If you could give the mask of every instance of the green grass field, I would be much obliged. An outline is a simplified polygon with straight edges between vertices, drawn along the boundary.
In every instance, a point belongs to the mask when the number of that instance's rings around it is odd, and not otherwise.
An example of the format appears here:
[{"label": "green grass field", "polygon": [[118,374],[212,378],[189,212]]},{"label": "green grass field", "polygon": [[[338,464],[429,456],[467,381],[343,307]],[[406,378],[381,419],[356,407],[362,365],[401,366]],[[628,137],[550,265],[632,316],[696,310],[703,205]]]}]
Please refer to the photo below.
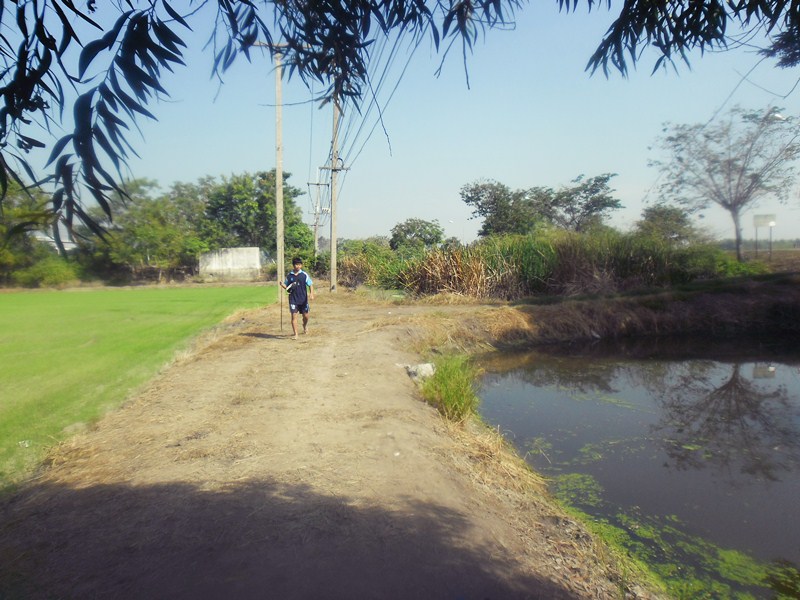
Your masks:
[{"label": "green grass field", "polygon": [[18,481],[37,465],[48,448],[65,437],[65,428],[94,421],[106,411],[120,405],[130,393],[151,378],[199,333],[237,311],[274,303],[277,298],[277,287],[273,286],[149,288],[0,293],[0,488]]}]

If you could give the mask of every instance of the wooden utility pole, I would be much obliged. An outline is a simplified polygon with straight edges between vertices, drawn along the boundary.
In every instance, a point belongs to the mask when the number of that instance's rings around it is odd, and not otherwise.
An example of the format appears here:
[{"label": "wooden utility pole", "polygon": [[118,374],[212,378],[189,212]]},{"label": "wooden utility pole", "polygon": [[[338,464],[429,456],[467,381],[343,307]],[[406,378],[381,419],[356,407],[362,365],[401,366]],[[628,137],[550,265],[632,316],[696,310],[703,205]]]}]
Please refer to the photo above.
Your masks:
[{"label": "wooden utility pole", "polygon": [[338,97],[334,96],[333,101],[333,122],[332,143],[331,166],[331,191],[330,254],[330,292],[336,292],[337,276],[337,234],[336,230],[337,222],[336,201],[337,203],[337,175],[339,168],[338,163],[339,159],[338,152],[338,129],[340,110]]},{"label": "wooden utility pole", "polygon": [[280,52],[275,52],[274,57],[275,62],[276,84],[276,170],[275,178],[276,226],[276,247],[277,281],[281,282],[286,272],[284,253],[284,211],[283,188],[283,160],[282,137],[282,65]]}]

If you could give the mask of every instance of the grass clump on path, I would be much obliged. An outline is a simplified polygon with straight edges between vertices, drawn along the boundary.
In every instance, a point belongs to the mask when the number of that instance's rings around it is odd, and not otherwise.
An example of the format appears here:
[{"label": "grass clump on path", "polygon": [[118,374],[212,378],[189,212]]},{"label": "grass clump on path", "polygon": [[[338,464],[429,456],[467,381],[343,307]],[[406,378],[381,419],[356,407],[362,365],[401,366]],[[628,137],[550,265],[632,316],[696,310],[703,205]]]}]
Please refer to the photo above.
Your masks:
[{"label": "grass clump on path", "polygon": [[476,412],[479,401],[475,388],[478,372],[467,356],[463,355],[445,355],[434,360],[435,371],[433,375],[425,380],[422,386],[422,394],[426,401],[435,406],[447,418],[454,421],[462,421]]},{"label": "grass clump on path", "polygon": [[131,391],[148,380],[197,334],[240,309],[247,309],[275,302],[277,287],[239,286],[233,287],[149,288],[0,293],[0,468],[0,489],[23,478],[38,464],[49,447],[59,442],[72,430],[93,422],[105,412],[121,404]]}]

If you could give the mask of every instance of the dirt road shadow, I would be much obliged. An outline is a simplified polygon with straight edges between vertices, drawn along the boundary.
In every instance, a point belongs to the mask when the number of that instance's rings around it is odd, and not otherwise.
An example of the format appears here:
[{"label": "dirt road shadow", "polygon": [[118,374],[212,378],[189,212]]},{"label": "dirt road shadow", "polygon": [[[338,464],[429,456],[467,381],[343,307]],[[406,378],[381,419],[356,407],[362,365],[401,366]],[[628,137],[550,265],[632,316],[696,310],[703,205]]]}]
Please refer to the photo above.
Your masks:
[{"label": "dirt road shadow", "polygon": [[287,333],[275,334],[259,332],[247,332],[238,334],[243,337],[248,337],[262,339],[288,339],[289,336],[291,336],[291,332]]},{"label": "dirt road shadow", "polygon": [[435,505],[397,499],[396,510],[354,504],[346,498],[321,495],[302,485],[293,486],[266,481],[250,481],[211,491],[184,483],[138,486],[119,484],[72,488],[51,484],[33,486],[0,504],[0,598],[108,598],[127,599],[156,598],[316,599],[411,598],[452,599],[575,598],[563,588],[536,575],[515,573],[514,560],[499,544],[489,547],[466,547],[465,516]]}]

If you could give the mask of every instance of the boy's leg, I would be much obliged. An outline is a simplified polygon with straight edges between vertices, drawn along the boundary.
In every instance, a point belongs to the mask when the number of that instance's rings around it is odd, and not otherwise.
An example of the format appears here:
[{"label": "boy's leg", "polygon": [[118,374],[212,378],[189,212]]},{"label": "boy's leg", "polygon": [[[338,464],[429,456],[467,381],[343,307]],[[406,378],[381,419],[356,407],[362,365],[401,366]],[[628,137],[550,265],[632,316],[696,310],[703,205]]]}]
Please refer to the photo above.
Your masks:
[{"label": "boy's leg", "polygon": [[298,337],[297,322],[297,317],[298,313],[296,311],[291,313],[291,325],[293,332],[293,336],[295,339]]},{"label": "boy's leg", "polygon": [[308,330],[309,313],[308,312],[304,312],[302,316],[303,316],[303,333],[306,334]]}]

